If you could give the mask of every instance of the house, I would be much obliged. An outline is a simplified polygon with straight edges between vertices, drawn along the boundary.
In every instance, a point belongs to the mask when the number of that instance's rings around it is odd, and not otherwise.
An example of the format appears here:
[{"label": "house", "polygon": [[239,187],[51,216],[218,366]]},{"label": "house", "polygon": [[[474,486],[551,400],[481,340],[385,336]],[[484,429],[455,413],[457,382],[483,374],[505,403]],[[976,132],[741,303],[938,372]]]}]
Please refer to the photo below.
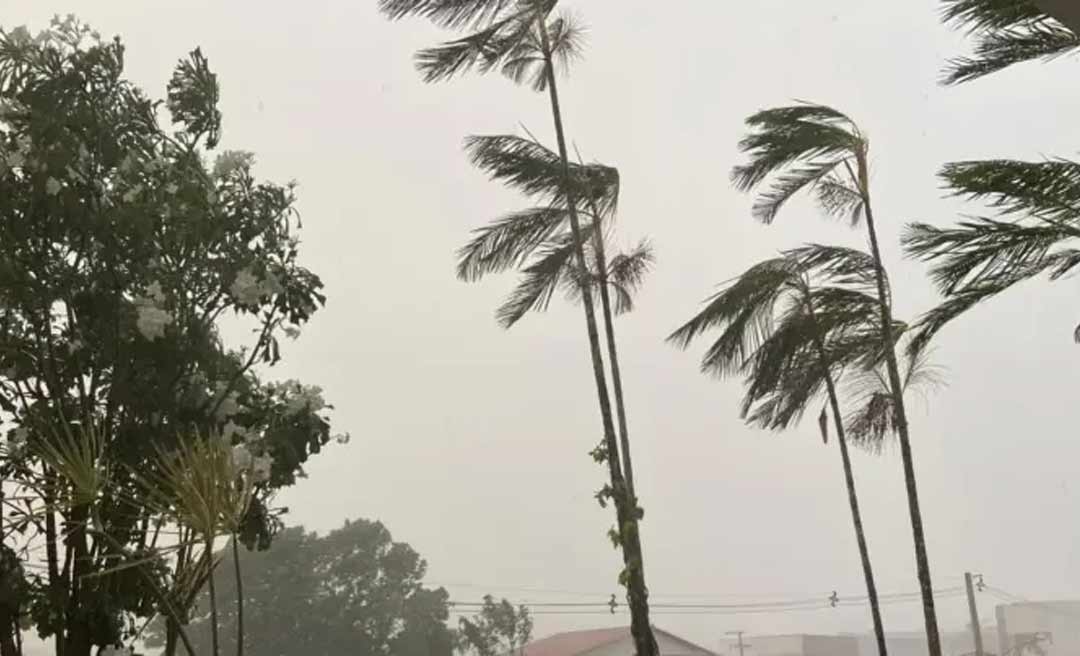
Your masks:
[{"label": "house", "polygon": [[785,635],[755,636],[749,639],[745,651],[747,655],[760,656],[860,656],[859,639],[855,636],[827,635],[790,634]]},{"label": "house", "polygon": [[[559,633],[530,643],[523,648],[521,656],[633,656],[635,652],[629,627],[620,627]],[[660,656],[716,656],[714,653],[665,631],[654,628],[654,634],[658,644]]]}]

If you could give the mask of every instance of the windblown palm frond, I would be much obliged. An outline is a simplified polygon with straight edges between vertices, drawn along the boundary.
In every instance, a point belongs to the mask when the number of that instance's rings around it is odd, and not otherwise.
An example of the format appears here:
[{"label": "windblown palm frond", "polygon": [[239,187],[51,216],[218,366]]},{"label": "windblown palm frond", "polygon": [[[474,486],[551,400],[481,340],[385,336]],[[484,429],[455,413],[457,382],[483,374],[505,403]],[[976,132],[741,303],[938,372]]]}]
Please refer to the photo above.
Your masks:
[{"label": "windblown palm frond", "polygon": [[824,276],[830,284],[847,286],[870,293],[876,293],[875,284],[875,265],[871,255],[858,249],[813,243],[785,251],[785,255],[792,258],[807,270],[813,270],[820,276]]},{"label": "windblown palm frond", "polygon": [[933,281],[946,297],[945,301],[920,318],[917,332],[910,343],[917,349],[945,325],[978,303],[1045,272],[1054,280],[1072,271],[1080,261],[1071,241],[1080,237],[1080,165],[1065,159],[1031,163],[1008,160],[980,161],[947,165],[940,174],[955,194],[988,202],[1003,219],[981,217],[967,220],[952,228],[939,228],[921,223],[909,225],[901,238],[908,254],[933,263],[930,274]]},{"label": "windblown palm frond", "polygon": [[765,110],[748,117],[746,122],[751,131],[739,142],[739,148],[749,156],[749,162],[734,167],[730,178],[741,191],[750,191],[774,175],[773,183],[754,201],[753,216],[764,223],[771,223],[783,205],[798,192],[807,189],[816,190],[820,205],[829,213],[853,213],[853,203],[842,194],[840,178],[833,176],[834,172],[862,146],[862,139],[852,121],[845,115],[829,107],[807,103]]},{"label": "windblown palm frond", "polygon": [[[534,27],[529,30],[529,34],[507,52],[501,64],[503,74],[517,84],[521,84],[527,81],[536,92],[546,91],[548,82],[546,59],[544,55],[542,40],[538,30]],[[549,39],[552,61],[564,69],[568,69],[569,63],[580,56],[584,43],[584,29],[578,25],[570,15],[563,15],[551,21],[548,27]]]},{"label": "windblown palm frond", "polygon": [[946,8],[943,15],[945,22],[958,26],[975,35],[976,41],[973,56],[950,59],[941,80],[945,84],[957,84],[974,80],[1020,63],[1039,59],[1050,60],[1073,52],[1080,48],[1080,36],[1040,9],[1033,0],[946,0]]},{"label": "windblown palm frond", "polygon": [[624,314],[633,310],[633,296],[643,283],[646,275],[650,271],[655,260],[654,253],[651,245],[647,239],[643,239],[630,251],[618,254],[609,261],[606,283],[615,291],[615,314]]},{"label": "windblown palm frond", "polygon": [[[895,434],[898,424],[893,396],[889,391],[887,373],[880,366],[859,369],[847,379],[847,393],[856,403],[857,408],[844,419],[848,437],[861,448],[876,452],[882,449],[888,436]],[[902,391],[905,395],[911,391],[925,392],[945,385],[945,378],[940,367],[930,362],[927,351],[910,347],[906,349],[902,381]]]},{"label": "windblown palm frond", "polygon": [[458,251],[457,276],[466,281],[474,281],[489,273],[497,273],[519,266],[531,253],[564,227],[569,214],[565,208],[548,206],[532,208],[512,213],[474,231],[475,237]]},{"label": "windblown palm frond", "polygon": [[575,281],[578,275],[574,270],[575,243],[572,236],[567,232],[552,240],[537,252],[535,261],[523,269],[521,281],[496,311],[496,319],[505,328],[509,328],[531,311],[545,311],[556,289],[570,281]]},{"label": "windblown palm frond", "polygon": [[[391,19],[395,20],[410,16],[418,16],[429,20],[442,27],[453,29],[462,29],[495,21],[507,10],[520,10],[521,3],[517,0],[379,0],[379,9]],[[544,13],[554,6],[554,2],[548,2]]]},{"label": "windblown palm frond", "polygon": [[[492,178],[520,191],[528,196],[554,203],[562,202],[565,188],[561,160],[557,154],[535,141],[513,135],[471,136],[466,139],[465,149],[472,163]],[[616,168],[599,164],[571,164],[570,169],[575,197],[581,200],[595,200],[601,214],[613,212],[618,203],[619,175]]]},{"label": "windblown palm frond", "polygon": [[860,224],[864,217],[864,200],[857,190],[839,176],[832,173],[816,183],[814,187],[818,204],[826,214],[840,218],[847,218],[852,226]]},{"label": "windblown palm frond", "polygon": [[530,40],[532,29],[532,11],[523,11],[504,18],[473,34],[420,50],[416,56],[417,69],[422,73],[426,82],[443,81],[475,67],[482,73],[501,67],[512,57],[514,52]]}]

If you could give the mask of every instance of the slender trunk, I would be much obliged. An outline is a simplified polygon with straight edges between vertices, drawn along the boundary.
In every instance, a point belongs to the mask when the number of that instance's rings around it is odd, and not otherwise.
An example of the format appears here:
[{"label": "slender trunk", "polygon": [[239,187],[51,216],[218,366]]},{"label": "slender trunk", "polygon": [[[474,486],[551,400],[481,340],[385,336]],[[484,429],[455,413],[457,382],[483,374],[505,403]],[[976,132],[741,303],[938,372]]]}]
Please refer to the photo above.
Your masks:
[{"label": "slender trunk", "polygon": [[19,656],[18,648],[15,641],[15,637],[18,630],[18,621],[12,608],[8,606],[0,606],[0,656]]},{"label": "slender trunk", "polygon": [[888,376],[895,410],[896,427],[899,438],[916,558],[917,574],[922,598],[929,656],[941,656],[942,653],[930,572],[916,482],[907,417],[904,405],[903,390],[893,341],[891,308],[886,286],[884,269],[870,200],[866,152],[864,148],[857,153],[858,177],[857,181],[862,198],[871,250],[875,265],[875,274],[882,326],[882,331]]},{"label": "slender trunk", "polygon": [[[815,338],[815,345],[822,360],[822,367],[830,408],[832,413],[841,455],[847,492],[870,606],[879,656],[887,656],[887,649],[876,586],[862,522],[850,457],[846,440],[846,431],[841,413],[834,379],[829,369],[822,337],[819,333]],[[812,321],[817,325],[813,305],[807,297],[806,305]]]},{"label": "slender trunk", "polygon": [[[648,595],[644,580],[642,552],[638,530],[638,514],[635,508],[629,507],[630,496],[622,476],[618,444],[615,433],[591,291],[587,284],[582,289],[582,298],[586,319],[589,344],[602,421],[607,458],[623,556],[631,617],[631,630],[637,656],[658,656],[657,644],[648,619]],[[551,106],[565,183],[564,188],[572,233],[575,241],[576,260],[580,272],[587,271],[574,190],[571,182],[570,167],[545,16],[544,12],[538,12],[537,21],[542,43]]]},{"label": "slender trunk", "polygon": [[244,595],[240,564],[238,540],[234,533],[232,543],[232,547],[236,592],[237,620],[237,656],[243,656],[244,646]]},{"label": "slender trunk", "polygon": [[620,450],[625,483],[632,505],[636,508],[636,494],[628,433],[628,425],[625,409],[620,369],[617,351],[610,294],[607,284],[607,263],[601,217],[595,202],[589,201],[598,228],[593,231],[594,249],[596,253],[596,266],[602,281],[600,288],[601,301],[609,363],[611,370],[616,413],[619,429]]},{"label": "slender trunk", "polygon": [[85,617],[82,606],[82,590],[88,569],[87,524],[89,517],[89,508],[85,503],[72,508],[68,532],[68,538],[65,542],[65,546],[72,559],[72,574],[66,612],[67,618],[67,634],[65,652],[67,656],[89,656],[93,646],[91,642],[91,629]]},{"label": "slender trunk", "polygon": [[[0,656],[19,656],[15,640],[18,630],[18,623],[17,618],[19,599],[16,598],[7,602],[0,601]],[[0,482],[0,588],[18,589],[15,581],[7,582],[6,577],[16,577],[17,558],[12,552],[10,558],[6,545],[7,534],[4,519],[4,505],[5,493],[2,480]]]},{"label": "slender trunk", "polygon": [[[211,617],[210,618],[213,656],[220,656],[219,645],[218,616],[217,609],[216,590],[214,578],[214,569],[212,560],[211,559],[210,571],[208,579],[208,587]],[[207,541],[206,546],[207,553],[212,554],[213,544],[212,539]]]},{"label": "slender trunk", "polygon": [[[55,484],[56,478],[48,468],[43,466],[43,471],[45,479],[45,523],[47,568],[49,579],[48,586],[57,599],[63,599],[66,595],[66,583],[61,578],[57,545],[57,534],[54,502],[56,495]],[[62,627],[54,637],[54,647],[56,656],[65,656],[65,637]]]}]

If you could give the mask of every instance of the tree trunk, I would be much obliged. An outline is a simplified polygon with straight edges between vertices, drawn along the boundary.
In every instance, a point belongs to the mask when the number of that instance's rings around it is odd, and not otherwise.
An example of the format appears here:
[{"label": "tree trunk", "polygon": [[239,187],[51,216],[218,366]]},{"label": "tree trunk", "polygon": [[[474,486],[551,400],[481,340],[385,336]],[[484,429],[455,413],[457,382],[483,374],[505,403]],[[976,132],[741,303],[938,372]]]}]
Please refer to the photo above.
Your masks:
[{"label": "tree trunk", "polygon": [[[830,407],[832,412],[842,459],[845,481],[868,597],[871,609],[872,618],[879,656],[887,656],[887,648],[876,586],[861,518],[861,513],[858,502],[853,473],[846,438],[846,431],[841,413],[834,379],[829,369],[822,337],[819,333],[815,338],[815,344],[820,356]],[[816,318],[812,304],[808,297],[806,303],[807,308],[816,329]]]},{"label": "tree trunk", "polygon": [[89,656],[93,647],[91,640],[92,628],[89,624],[82,603],[82,589],[88,569],[87,524],[89,520],[89,508],[85,503],[72,508],[68,531],[69,535],[65,543],[66,548],[72,556],[72,573],[66,611],[67,623],[67,632],[65,648],[65,656]]},{"label": "tree trunk", "polygon": [[[210,619],[213,656],[220,656],[219,643],[218,618],[216,592],[214,577],[215,569],[212,560],[208,580],[208,588],[210,608]],[[213,539],[207,541],[205,548],[213,559]]]},{"label": "tree trunk", "polygon": [[[637,656],[658,656],[657,644],[649,623],[647,593],[642,569],[643,561],[637,525],[637,510],[629,507],[630,497],[621,473],[618,442],[615,433],[591,291],[587,284],[582,289],[582,303],[585,312],[589,345],[602,420],[605,445],[622,550],[631,616],[631,630]],[[544,54],[549,95],[565,183],[564,188],[572,233],[575,241],[576,260],[580,271],[584,273],[587,269],[574,190],[571,181],[569,161],[545,16],[544,12],[538,12],[537,19]]]},{"label": "tree trunk", "polygon": [[928,644],[929,656],[942,656],[930,571],[918,495],[902,386],[892,333],[891,301],[887,294],[885,276],[870,199],[866,153],[864,146],[857,154],[858,178],[857,183],[862,196],[872,256],[875,264],[875,275],[878,292],[884,346],[888,376],[895,412],[895,421],[899,439],[915,550],[917,571],[923,605],[925,627]]},{"label": "tree trunk", "polygon": [[8,607],[0,606],[0,656],[19,656],[19,651],[15,639],[15,632],[18,631],[18,623],[14,613]]},{"label": "tree trunk", "polygon": [[619,428],[620,448],[624,479],[633,507],[637,508],[637,502],[629,440],[620,369],[617,351],[610,294],[607,284],[607,264],[601,218],[595,202],[589,202],[597,224],[597,229],[593,231],[594,249],[596,253],[596,268],[603,281],[600,286],[601,306],[603,315],[609,364],[612,375],[612,385]]},{"label": "tree trunk", "polygon": [[237,625],[237,656],[243,656],[244,648],[244,596],[239,553],[239,548],[237,536],[234,533],[232,541],[232,546],[236,591]]}]

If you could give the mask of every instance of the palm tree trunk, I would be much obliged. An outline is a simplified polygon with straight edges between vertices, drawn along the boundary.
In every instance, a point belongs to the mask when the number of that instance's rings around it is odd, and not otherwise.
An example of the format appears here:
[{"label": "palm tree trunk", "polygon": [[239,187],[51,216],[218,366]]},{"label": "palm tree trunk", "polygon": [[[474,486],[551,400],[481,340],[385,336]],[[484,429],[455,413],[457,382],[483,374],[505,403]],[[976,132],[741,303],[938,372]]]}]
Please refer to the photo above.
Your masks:
[{"label": "palm tree trunk", "polygon": [[875,265],[875,274],[882,325],[882,331],[888,376],[895,410],[895,419],[900,445],[916,558],[917,574],[922,598],[929,656],[942,656],[932,585],[916,482],[906,411],[904,406],[903,391],[893,340],[890,301],[886,291],[885,276],[870,199],[866,153],[864,148],[857,153],[858,178],[857,182],[862,198],[871,250]]},{"label": "palm tree trunk", "polygon": [[[629,507],[630,496],[621,472],[618,443],[616,439],[591,290],[587,284],[582,289],[582,303],[585,312],[589,345],[602,420],[607,459],[618,523],[618,531],[622,548],[631,617],[631,630],[637,656],[658,656],[658,647],[649,622],[647,592],[644,579],[642,554],[636,509]],[[571,183],[570,167],[545,14],[541,10],[537,16],[538,29],[541,36],[551,107],[565,182],[564,188],[572,233],[575,241],[576,260],[580,271],[587,271],[574,190]]]},{"label": "palm tree trunk", "polygon": [[601,307],[603,315],[609,363],[612,375],[612,385],[619,428],[620,450],[622,458],[623,473],[627,490],[631,500],[632,507],[636,508],[637,502],[629,440],[620,369],[617,351],[610,294],[607,284],[607,264],[601,218],[595,202],[590,200],[590,205],[598,227],[593,232],[593,238],[597,270],[602,279],[600,287]]},{"label": "palm tree trunk", "polygon": [[[834,379],[828,368],[824,344],[819,333],[815,338],[815,346],[822,360],[822,367],[830,406],[834,421],[842,459],[846,487],[870,606],[879,656],[887,656],[887,648],[877,592],[863,526],[846,438],[846,431],[841,413]],[[816,327],[816,318],[812,304],[807,297],[806,305],[809,314]]]}]

